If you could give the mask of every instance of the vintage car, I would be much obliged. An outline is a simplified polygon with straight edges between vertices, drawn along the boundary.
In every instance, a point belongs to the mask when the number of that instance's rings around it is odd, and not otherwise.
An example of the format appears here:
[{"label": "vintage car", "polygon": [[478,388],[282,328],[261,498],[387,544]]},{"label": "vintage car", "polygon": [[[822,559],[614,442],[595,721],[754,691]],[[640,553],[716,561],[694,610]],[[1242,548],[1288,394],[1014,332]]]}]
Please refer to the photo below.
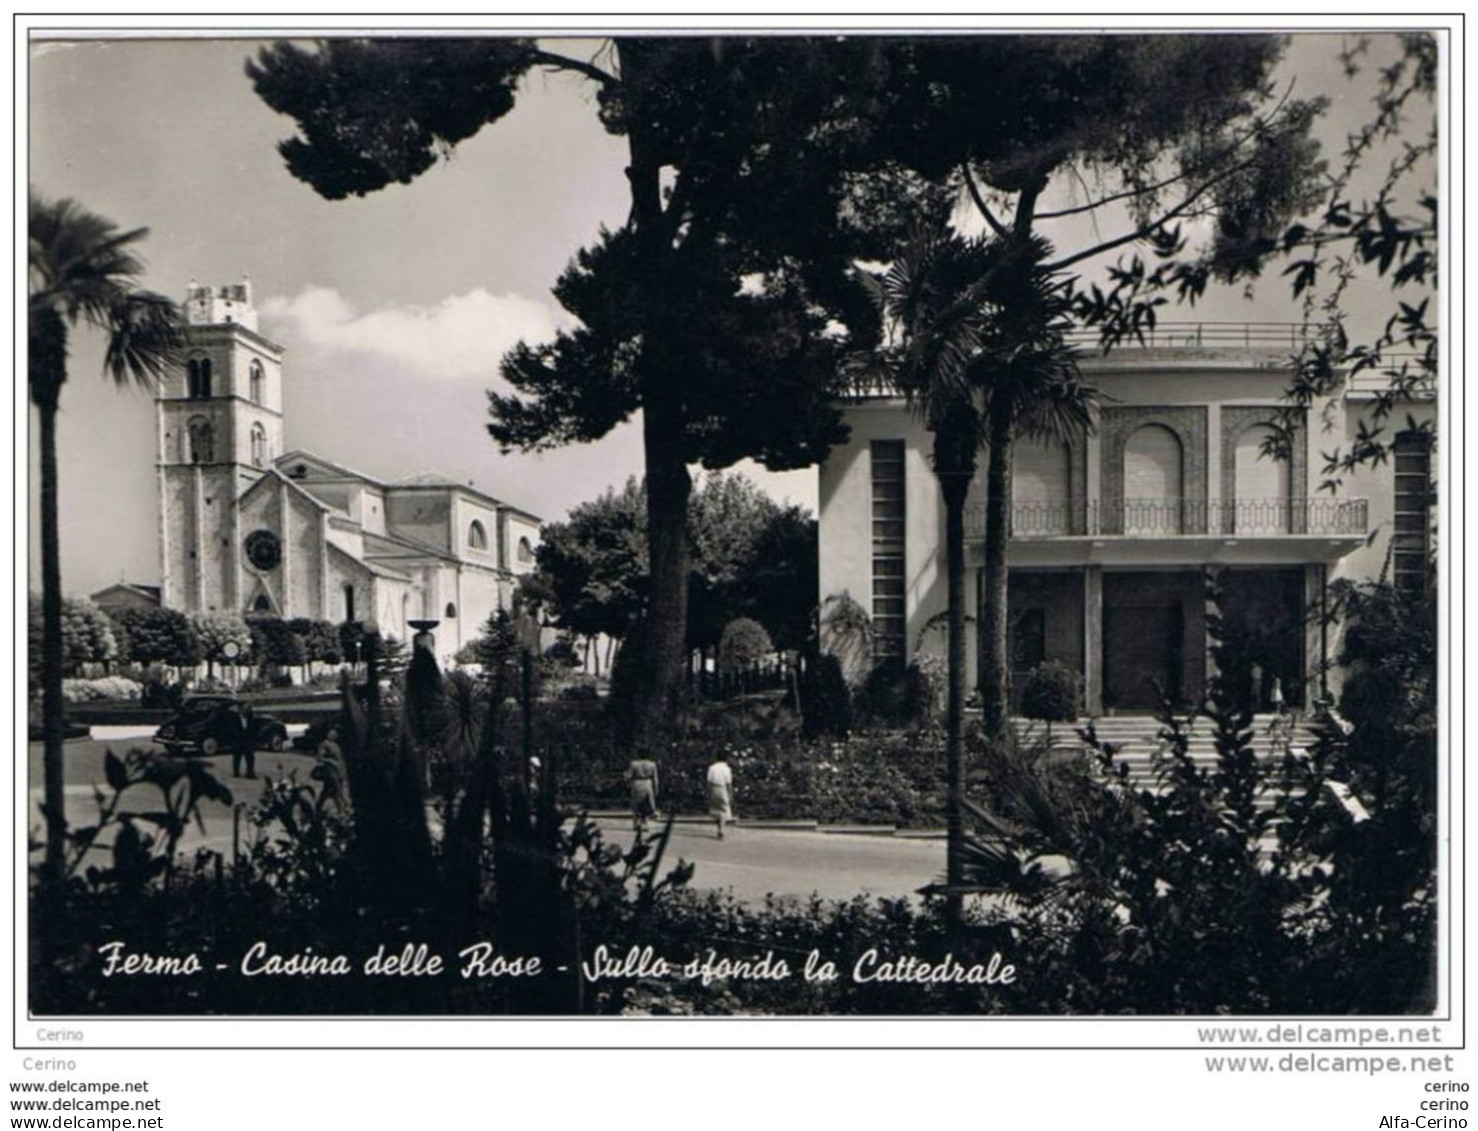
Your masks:
[{"label": "vintage car", "polygon": [[[155,732],[154,741],[174,753],[192,752],[210,756],[229,750],[238,726],[238,699],[227,695],[198,695],[186,698],[175,715]],[[274,716],[254,711],[252,717],[252,735],[254,748],[281,752],[287,744],[286,726]]]}]

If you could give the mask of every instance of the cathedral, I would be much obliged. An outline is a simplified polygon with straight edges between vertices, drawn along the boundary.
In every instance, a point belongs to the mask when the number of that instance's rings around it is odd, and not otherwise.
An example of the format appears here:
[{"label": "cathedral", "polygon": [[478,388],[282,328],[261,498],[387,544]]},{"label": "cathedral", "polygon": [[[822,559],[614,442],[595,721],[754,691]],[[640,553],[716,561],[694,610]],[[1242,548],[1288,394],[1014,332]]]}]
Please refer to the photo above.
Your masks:
[{"label": "cathedral", "polygon": [[539,518],[454,479],[430,473],[384,482],[323,457],[285,447],[282,347],[260,334],[249,281],[218,287],[190,285],[184,309],[189,333],[181,365],[170,372],[157,397],[158,488],[162,579],[160,602],[187,613],[229,613],[365,623],[404,641],[433,621],[437,652],[446,658],[475,637],[492,611],[509,606],[519,575],[533,570]]}]

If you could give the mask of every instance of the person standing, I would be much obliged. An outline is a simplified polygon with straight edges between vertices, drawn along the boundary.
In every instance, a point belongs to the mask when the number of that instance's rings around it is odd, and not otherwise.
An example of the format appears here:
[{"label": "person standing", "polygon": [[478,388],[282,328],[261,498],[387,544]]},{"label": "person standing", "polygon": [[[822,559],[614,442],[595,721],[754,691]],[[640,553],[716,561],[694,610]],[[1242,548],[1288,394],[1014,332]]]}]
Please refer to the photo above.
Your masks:
[{"label": "person standing", "polygon": [[659,776],[657,762],[645,757],[636,757],[629,765],[628,778],[634,826],[639,833],[643,830],[646,820],[657,816],[657,798],[659,791]]},{"label": "person standing", "polygon": [[231,744],[232,754],[232,777],[240,777],[243,764],[246,771],[245,777],[255,779],[255,729],[252,708],[249,703],[240,703],[236,710]]},{"label": "person standing", "polygon": [[707,770],[707,780],[710,814],[714,816],[716,822],[718,839],[725,839],[725,824],[733,821],[733,772],[721,755]]},{"label": "person standing", "polygon": [[343,772],[343,761],[337,728],[330,728],[316,750],[316,762],[310,776],[321,783],[319,806],[323,808],[331,804],[341,811],[344,807]]}]

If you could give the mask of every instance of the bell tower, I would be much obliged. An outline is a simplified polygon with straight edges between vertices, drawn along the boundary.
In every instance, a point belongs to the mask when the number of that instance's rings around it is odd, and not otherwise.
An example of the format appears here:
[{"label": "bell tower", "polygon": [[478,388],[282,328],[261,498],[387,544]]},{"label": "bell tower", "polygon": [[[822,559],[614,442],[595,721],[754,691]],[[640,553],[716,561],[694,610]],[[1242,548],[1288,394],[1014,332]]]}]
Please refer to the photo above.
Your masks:
[{"label": "bell tower", "polygon": [[283,453],[282,347],[260,335],[249,278],[238,283],[212,287],[191,282],[185,298],[186,342],[179,361],[164,378],[156,399],[162,592],[163,605],[190,613],[240,612],[242,588],[238,499]]}]

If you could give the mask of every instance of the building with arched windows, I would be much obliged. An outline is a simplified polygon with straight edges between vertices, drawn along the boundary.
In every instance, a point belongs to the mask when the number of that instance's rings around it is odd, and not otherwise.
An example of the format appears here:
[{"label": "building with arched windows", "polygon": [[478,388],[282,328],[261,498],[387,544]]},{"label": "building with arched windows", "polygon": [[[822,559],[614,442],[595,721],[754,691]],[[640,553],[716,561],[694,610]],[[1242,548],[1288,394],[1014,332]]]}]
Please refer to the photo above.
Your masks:
[{"label": "building with arched windows", "polygon": [[[1351,447],[1381,385],[1373,373],[1294,415],[1287,412],[1288,358],[1300,345],[1296,327],[1204,323],[1162,326],[1141,346],[1123,346],[1103,357],[1085,339],[1082,375],[1099,394],[1092,433],[1066,444],[1021,437],[1013,446],[1008,595],[1012,684],[1019,689],[1028,671],[1056,659],[1082,674],[1087,713],[1151,711],[1165,694],[1186,705],[1201,701],[1211,662],[1207,630],[1208,578],[1217,586],[1215,612],[1245,639],[1259,687],[1245,689],[1254,709],[1266,706],[1273,679],[1296,707],[1336,689],[1340,626],[1319,615],[1333,581],[1383,578],[1408,586],[1426,585],[1435,511],[1430,443],[1436,406],[1431,400],[1401,405],[1389,420],[1392,459],[1347,473],[1336,491],[1323,490],[1323,452]],[[946,599],[942,498],[930,464],[931,437],[895,390],[879,385],[844,407],[851,439],[831,452],[820,471],[820,592],[823,599],[846,592],[871,615],[875,655],[943,654]],[[984,558],[986,453],[982,452],[966,513],[970,686],[980,671],[977,632]]]},{"label": "building with arched windows", "polygon": [[408,639],[411,620],[436,620],[437,651],[446,657],[474,638],[493,610],[510,605],[519,574],[531,572],[540,529],[539,518],[456,479],[429,472],[387,482],[285,444],[282,390],[284,349],[260,334],[249,281],[222,287],[190,285],[185,304],[189,339],[180,364],[163,381],[157,400],[158,482],[163,605],[190,613],[227,612],[375,623],[381,632]]}]

